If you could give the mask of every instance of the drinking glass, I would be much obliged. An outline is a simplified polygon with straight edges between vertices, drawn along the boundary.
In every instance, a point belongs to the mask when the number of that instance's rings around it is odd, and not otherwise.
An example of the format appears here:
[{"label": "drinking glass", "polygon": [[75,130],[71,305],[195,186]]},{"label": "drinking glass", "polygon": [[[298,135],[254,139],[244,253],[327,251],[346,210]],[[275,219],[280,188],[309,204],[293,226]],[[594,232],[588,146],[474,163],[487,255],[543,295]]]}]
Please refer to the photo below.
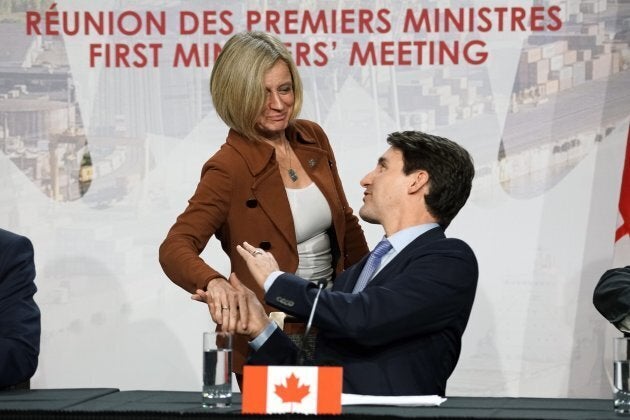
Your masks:
[{"label": "drinking glass", "polygon": [[202,405],[205,407],[226,407],[230,406],[232,397],[232,386],[231,382],[232,372],[232,344],[233,336],[229,333],[216,331],[218,332],[203,332],[203,378]]},{"label": "drinking glass", "polygon": [[613,392],[614,410],[618,413],[630,414],[630,357],[630,337],[618,337],[614,338],[613,351]]}]

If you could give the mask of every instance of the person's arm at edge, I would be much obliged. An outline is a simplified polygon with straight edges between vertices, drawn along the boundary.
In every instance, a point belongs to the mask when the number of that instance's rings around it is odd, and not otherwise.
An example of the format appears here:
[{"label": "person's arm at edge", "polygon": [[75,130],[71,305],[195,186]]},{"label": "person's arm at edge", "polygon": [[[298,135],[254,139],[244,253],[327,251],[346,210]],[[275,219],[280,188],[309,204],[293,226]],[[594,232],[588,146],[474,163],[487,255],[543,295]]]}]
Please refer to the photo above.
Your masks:
[{"label": "person's arm at edge", "polygon": [[10,261],[9,265],[0,275],[0,321],[0,387],[14,385],[29,379],[37,370],[41,330],[40,311],[33,298],[37,289],[34,282],[35,276],[34,253],[32,244],[28,238],[17,236],[18,240],[14,241],[14,245],[7,248],[12,255],[8,255],[6,259]]}]

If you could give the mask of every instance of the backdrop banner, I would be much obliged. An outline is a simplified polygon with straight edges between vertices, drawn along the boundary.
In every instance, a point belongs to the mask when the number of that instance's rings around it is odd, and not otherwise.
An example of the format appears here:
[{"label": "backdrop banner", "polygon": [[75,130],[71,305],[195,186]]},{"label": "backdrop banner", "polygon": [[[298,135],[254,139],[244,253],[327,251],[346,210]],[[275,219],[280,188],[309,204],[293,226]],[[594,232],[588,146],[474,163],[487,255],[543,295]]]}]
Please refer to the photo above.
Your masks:
[{"label": "backdrop banner", "polygon": [[[630,263],[630,250],[619,253],[627,237],[619,205],[630,118],[630,2],[622,0],[460,1],[329,0],[309,1],[250,0],[132,1],[4,1],[0,3],[0,227],[30,237],[35,247],[38,292],[35,298],[42,310],[42,341],[39,368],[31,383],[33,388],[112,387],[123,389],[200,390],[201,379],[198,333],[213,327],[206,306],[194,301],[164,275],[158,262],[158,247],[197,186],[202,165],[224,143],[228,129],[214,111],[208,88],[211,68],[226,39],[239,31],[260,30],[279,36],[292,52],[304,82],[305,98],[301,117],[318,122],[329,136],[349,202],[356,212],[363,202],[359,181],[387,148],[386,135],[396,130],[421,130],[457,141],[472,153],[477,171],[471,197],[446,234],[469,242],[480,261],[479,287],[458,365],[448,384],[447,395],[610,398],[609,337],[615,334],[592,306],[592,290],[606,268]],[[201,256],[228,277],[231,266],[214,237]],[[382,236],[381,227],[361,222],[371,248]]]}]

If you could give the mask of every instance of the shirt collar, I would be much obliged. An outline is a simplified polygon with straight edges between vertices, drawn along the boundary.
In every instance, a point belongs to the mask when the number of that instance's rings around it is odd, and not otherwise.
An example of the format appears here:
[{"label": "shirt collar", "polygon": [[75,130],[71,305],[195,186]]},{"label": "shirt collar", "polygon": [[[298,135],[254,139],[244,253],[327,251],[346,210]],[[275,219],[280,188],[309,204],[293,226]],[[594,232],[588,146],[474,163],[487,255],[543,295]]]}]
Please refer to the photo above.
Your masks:
[{"label": "shirt collar", "polygon": [[404,248],[421,235],[434,228],[440,225],[436,223],[427,223],[424,224],[413,226],[399,231],[387,238],[389,242],[390,242],[395,253],[401,252]]}]

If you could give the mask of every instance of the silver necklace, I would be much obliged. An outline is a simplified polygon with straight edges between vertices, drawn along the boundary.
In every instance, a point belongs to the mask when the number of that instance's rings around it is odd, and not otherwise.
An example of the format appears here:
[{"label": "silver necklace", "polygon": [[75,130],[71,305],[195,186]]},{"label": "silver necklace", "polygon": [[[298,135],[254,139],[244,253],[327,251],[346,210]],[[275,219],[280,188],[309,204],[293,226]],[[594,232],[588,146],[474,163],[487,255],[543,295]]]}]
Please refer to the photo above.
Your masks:
[{"label": "silver necklace", "polygon": [[288,139],[285,144],[285,154],[288,154],[289,158],[289,167],[287,171],[290,178],[292,182],[296,182],[298,180],[298,176],[296,172],[292,167],[292,164],[291,153],[289,149],[289,144]]}]

